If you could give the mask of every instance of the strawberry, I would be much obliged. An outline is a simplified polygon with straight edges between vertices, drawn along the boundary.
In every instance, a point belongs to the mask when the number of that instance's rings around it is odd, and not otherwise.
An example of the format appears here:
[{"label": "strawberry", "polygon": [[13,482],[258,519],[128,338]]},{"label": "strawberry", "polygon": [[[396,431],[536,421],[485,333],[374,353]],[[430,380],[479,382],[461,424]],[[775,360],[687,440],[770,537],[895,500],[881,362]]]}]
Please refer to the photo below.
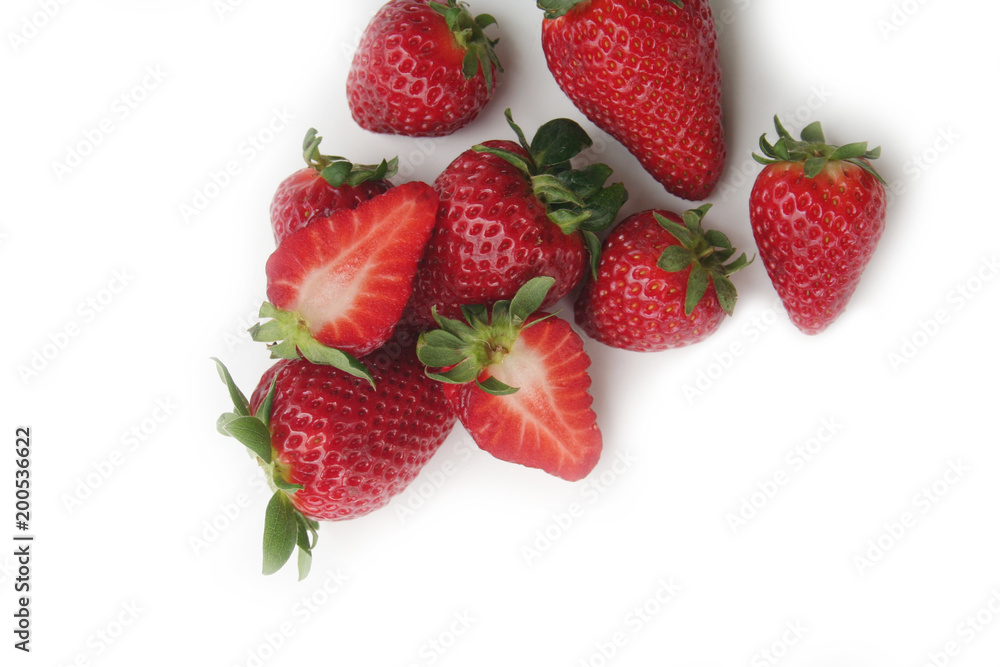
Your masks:
[{"label": "strawberry", "polygon": [[415,332],[402,332],[388,345],[365,359],[379,384],[378,392],[361,380],[327,365],[318,365],[302,359],[277,361],[262,377],[249,402],[235,385],[228,370],[216,359],[220,375],[228,387],[235,409],[219,417],[218,430],[244,444],[265,470],[275,490],[266,510],[264,534],[264,574],[271,574],[281,568],[298,544],[300,579],[307,574],[320,520],[333,521],[357,518],[378,509],[407,487],[449,434],[456,420],[438,383],[428,379],[414,353]]},{"label": "strawberry", "polygon": [[550,276],[530,279],[510,301],[498,301],[490,314],[485,306],[463,307],[465,322],[434,315],[440,328],[422,333],[416,347],[419,359],[430,367],[442,367],[442,372],[427,372],[430,377],[441,381],[449,404],[478,446],[499,459],[536,468],[570,481],[582,479],[597,465],[603,443],[591,405],[589,368],[590,360],[583,348],[583,341],[567,322],[543,312],[535,313],[555,281]]},{"label": "strawberry", "polygon": [[394,187],[353,209],[343,209],[326,218],[317,219],[284,239],[266,263],[268,301],[262,306],[259,317],[271,319],[250,329],[254,340],[279,343],[271,347],[272,357],[294,359],[301,355],[315,363],[327,363],[359,377],[372,378],[355,357],[369,353],[388,340],[410,296],[417,265],[433,229],[438,200],[433,188],[418,181]]},{"label": "strawberry", "polygon": [[388,162],[384,160],[378,165],[366,165],[352,164],[343,157],[322,155],[319,151],[321,139],[315,129],[309,129],[303,144],[303,155],[307,166],[291,175],[280,184],[271,204],[270,215],[276,243],[280,242],[287,236],[308,224],[312,219],[326,217],[343,208],[353,209],[365,201],[388,190],[392,185],[387,179],[395,175],[398,162],[396,158]]},{"label": "strawberry", "polygon": [[527,280],[544,274],[557,279],[542,307],[549,307],[573,289],[586,273],[588,252],[595,268],[601,246],[595,234],[610,226],[628,195],[621,183],[603,187],[613,170],[605,164],[593,164],[574,170],[569,161],[592,143],[584,130],[574,121],[562,118],[542,124],[530,145],[507,109],[506,116],[520,143],[490,140],[463,153],[449,165],[434,183],[441,200],[434,234],[419,268],[409,315],[419,326],[432,323],[431,306],[447,317],[459,317],[461,304],[489,304],[512,297]]},{"label": "strawberry", "polygon": [[869,150],[866,141],[838,147],[827,145],[820,122],[812,123],[801,131],[801,141],[794,140],[775,116],[778,141],[772,146],[763,134],[759,142],[764,156],[754,154],[754,158],[765,166],[755,181],[750,198],[750,216],[754,237],[768,274],[794,324],[805,334],[817,334],[831,324],[843,310],[854,292],[884,230],[886,207],[885,182],[868,161],[880,156],[880,148]]},{"label": "strawberry", "polygon": [[391,0],[380,9],[364,31],[347,77],[347,95],[352,116],[360,126],[373,132],[414,136],[439,136],[449,134],[468,124],[479,114],[494,92],[496,71],[503,71],[493,48],[498,40],[486,37],[484,29],[496,23],[494,17],[484,14],[473,18],[464,2],[451,0],[441,3],[430,0]]},{"label": "strawberry", "polygon": [[685,212],[682,217],[668,211],[645,211],[631,216],[617,226],[605,242],[597,277],[588,281],[575,304],[576,321],[589,336],[612,347],[644,352],[680,347],[701,341],[718,329],[726,315],[732,315],[737,299],[736,290],[728,276],[749,264],[745,254],[726,264],[736,251],[726,236],[718,231],[703,231],[701,221],[712,205],[707,205]]},{"label": "strawberry", "polygon": [[542,44],[548,66],[559,86],[586,117],[623,144],[667,191],[687,200],[706,199],[722,174],[725,155],[722,121],[720,62],[715,27],[708,0],[673,0],[637,2],[633,0],[538,0],[538,6],[546,11],[542,29]]}]

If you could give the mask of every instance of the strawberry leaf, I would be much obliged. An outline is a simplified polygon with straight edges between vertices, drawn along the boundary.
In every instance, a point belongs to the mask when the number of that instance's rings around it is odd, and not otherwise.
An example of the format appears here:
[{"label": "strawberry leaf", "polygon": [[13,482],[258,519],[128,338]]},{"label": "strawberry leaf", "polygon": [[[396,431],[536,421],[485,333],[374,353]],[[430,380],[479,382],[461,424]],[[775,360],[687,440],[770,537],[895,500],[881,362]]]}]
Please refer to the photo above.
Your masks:
[{"label": "strawberry leaf", "polygon": [[276,391],[276,383],[277,377],[272,379],[269,390],[264,399],[258,408],[255,416],[268,428],[270,424],[270,420]]},{"label": "strawberry leaf", "polygon": [[732,316],[734,312],[737,299],[737,292],[735,287],[731,280],[717,272],[712,272],[711,277],[720,305],[726,314]]},{"label": "strawberry leaf", "polygon": [[323,169],[320,174],[325,181],[334,187],[339,187],[346,182],[352,170],[352,163],[344,161],[338,161]]},{"label": "strawberry leaf", "polygon": [[680,245],[672,245],[665,248],[658,261],[657,266],[667,272],[678,272],[683,270],[690,266],[695,259],[691,251]]},{"label": "strawberry leaf", "polygon": [[272,463],[272,449],[270,439],[270,431],[259,418],[246,416],[241,416],[226,422],[224,426],[225,432],[233,437],[259,457],[266,464]]},{"label": "strawberry leaf", "polygon": [[477,386],[484,391],[489,394],[497,396],[504,396],[513,394],[517,392],[519,388],[511,387],[492,376],[483,381],[476,380]]},{"label": "strawberry leaf", "polygon": [[304,358],[313,363],[330,365],[351,375],[366,380],[375,389],[374,379],[365,365],[353,356],[340,350],[322,345],[310,336],[303,336],[295,341],[299,350]]},{"label": "strawberry leaf", "polygon": [[295,516],[297,512],[286,494],[280,490],[275,492],[268,504],[265,513],[263,545],[263,574],[270,575],[280,570],[290,557],[296,546],[299,527]]},{"label": "strawberry leaf", "polygon": [[540,127],[533,138],[529,150],[536,165],[540,168],[567,162],[594,143],[580,125],[574,121],[564,118],[559,118],[547,122]]},{"label": "strawberry leaf", "polygon": [[532,176],[533,167],[521,156],[506,150],[489,147],[482,145],[477,145],[472,148],[478,152],[483,152],[491,154],[501,158],[508,162],[527,175]]},{"label": "strawberry leaf", "polygon": [[538,0],[536,4],[538,8],[545,11],[544,18],[549,20],[558,18],[564,15],[583,0]]},{"label": "strawberry leaf", "polygon": [[246,416],[250,415],[249,403],[245,396],[237,386],[227,368],[219,359],[213,357],[212,359],[216,364],[217,370],[221,379],[226,385],[234,405],[234,409],[237,415]]},{"label": "strawberry leaf", "polygon": [[692,268],[688,281],[688,287],[685,300],[685,314],[690,315],[706,293],[709,279],[707,270],[699,264],[695,263]]},{"label": "strawberry leaf", "polygon": [[510,314],[516,324],[522,323],[541,306],[551,288],[555,282],[554,278],[547,276],[533,278],[526,282],[518,291],[509,303]]},{"label": "strawberry leaf", "polygon": [[623,183],[616,183],[600,190],[586,199],[585,206],[590,215],[580,223],[580,229],[593,232],[600,232],[606,230],[612,225],[620,210],[629,197]]},{"label": "strawberry leaf", "polygon": [[476,360],[471,357],[466,357],[464,360],[449,370],[442,373],[427,373],[427,377],[449,384],[463,384],[477,380],[480,370],[480,365]]},{"label": "strawberry leaf", "polygon": [[800,134],[802,140],[811,143],[818,143],[825,144],[826,142],[820,121],[815,121],[804,127]]},{"label": "strawberry leaf", "polygon": [[826,157],[810,157],[805,160],[804,167],[804,173],[807,178],[815,178],[825,167],[830,160]]},{"label": "strawberry leaf", "polygon": [[216,427],[220,434],[229,437],[231,437],[230,433],[225,429],[228,423],[240,417],[238,414],[231,412],[225,412],[217,420]]},{"label": "strawberry leaf", "polygon": [[582,234],[588,253],[591,276],[596,280],[600,263],[601,250],[602,250],[600,239],[592,232],[588,230],[583,230]]}]

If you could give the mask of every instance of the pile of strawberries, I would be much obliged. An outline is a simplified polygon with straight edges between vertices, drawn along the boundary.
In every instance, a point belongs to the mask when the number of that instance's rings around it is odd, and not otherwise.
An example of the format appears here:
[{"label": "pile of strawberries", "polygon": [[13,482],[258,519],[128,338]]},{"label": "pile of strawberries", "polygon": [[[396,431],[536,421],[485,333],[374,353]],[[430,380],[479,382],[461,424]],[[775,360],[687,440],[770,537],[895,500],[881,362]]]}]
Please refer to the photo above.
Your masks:
[{"label": "pile of strawberries", "polygon": [[[577,122],[562,118],[542,124],[530,141],[506,110],[513,138],[482,142],[461,154],[429,185],[418,181],[395,185],[396,160],[365,166],[320,153],[320,138],[311,129],[302,147],[307,165],[280,184],[269,211],[277,247],[266,263],[267,297],[251,335],[277,359],[247,400],[221,362],[216,362],[234,404],[218,421],[219,431],[242,442],[267,472],[275,492],[265,514],[264,573],[277,572],[297,549],[300,577],[307,573],[320,521],[354,518],[381,507],[412,481],[459,420],[483,451],[575,482],[597,465],[603,444],[590,396],[589,360],[581,336],[566,320],[545,311],[582,284],[574,306],[575,323],[586,335],[612,347],[647,352],[692,345],[713,334],[738,303],[731,275],[751,263],[722,232],[703,229],[710,203],[681,213],[655,209],[634,214],[611,229],[628,195],[606,164],[578,164],[591,139]],[[723,172],[726,151],[721,114],[721,77],[714,24],[708,0],[539,0],[546,63],[561,88],[587,118],[621,142],[668,192],[690,201],[707,199]],[[883,231],[886,200],[882,181],[869,162],[879,155],[864,143],[830,146],[816,122],[794,139],[775,118],[777,142],[760,141],[762,170],[750,194],[750,220],[760,257],[794,324],[806,334],[820,333],[843,311]],[[353,118],[368,131],[416,136],[443,136],[473,121],[487,104],[502,70],[495,52],[497,22],[489,15],[474,16],[458,0],[391,0],[371,19],[348,75],[347,94]]]}]

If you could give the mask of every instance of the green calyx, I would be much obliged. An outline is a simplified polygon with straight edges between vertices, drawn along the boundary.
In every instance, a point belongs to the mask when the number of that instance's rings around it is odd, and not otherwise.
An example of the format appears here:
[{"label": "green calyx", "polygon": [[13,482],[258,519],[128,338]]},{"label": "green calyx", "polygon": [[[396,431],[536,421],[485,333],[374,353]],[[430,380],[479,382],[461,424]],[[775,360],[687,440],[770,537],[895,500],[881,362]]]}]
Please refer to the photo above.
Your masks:
[{"label": "green calyx", "polygon": [[[589,0],[537,0],[536,6],[545,12],[544,19],[553,19],[561,17],[578,5],[591,1]],[[684,8],[682,0],[666,0],[680,9]]]},{"label": "green calyx", "polygon": [[354,187],[366,181],[390,178],[396,175],[398,167],[398,157],[388,161],[383,159],[379,165],[367,165],[355,164],[342,157],[324,155],[318,150],[323,137],[317,136],[317,129],[310,128],[303,141],[303,156],[307,165],[316,171],[333,187],[339,187],[345,184]]},{"label": "green calyx", "polygon": [[444,18],[459,47],[466,51],[462,65],[463,75],[469,81],[482,69],[488,91],[493,92],[495,85],[493,74],[494,66],[500,73],[504,71],[495,52],[495,46],[500,39],[491,39],[486,36],[484,31],[487,27],[497,24],[496,18],[488,14],[483,14],[473,17],[468,8],[468,4],[457,0],[447,0],[443,3],[432,1],[427,4]]},{"label": "green calyx", "polygon": [[268,321],[254,325],[248,330],[253,341],[269,343],[271,358],[280,359],[293,359],[303,358],[313,363],[329,365],[368,382],[375,389],[374,378],[364,364],[353,356],[343,351],[324,345],[315,339],[303,319],[296,313],[280,309],[265,301],[259,310],[259,317]]},{"label": "green calyx", "polygon": [[502,158],[523,172],[530,181],[535,197],[546,206],[548,218],[566,234],[581,231],[590,254],[592,273],[595,277],[600,256],[600,241],[596,235],[611,226],[629,195],[621,182],[605,187],[613,171],[608,165],[596,163],[574,170],[570,161],[592,145],[592,140],[578,123],[566,118],[554,119],[542,125],[529,143],[520,127],[513,120],[509,107],[505,115],[520,144],[528,154],[527,158],[513,152],[481,145],[474,146],[473,150],[492,154]]},{"label": "green calyx", "polygon": [[276,382],[272,381],[268,393],[255,414],[251,414],[249,403],[241,390],[236,385],[229,371],[220,360],[213,358],[221,379],[227,387],[234,406],[233,411],[222,414],[217,421],[217,430],[225,436],[233,437],[243,444],[264,470],[274,493],[268,504],[265,514],[263,545],[263,574],[268,575],[277,572],[287,562],[297,546],[299,550],[298,562],[299,580],[304,579],[309,573],[312,555],[318,536],[318,523],[302,514],[292,503],[291,496],[304,487],[288,481],[288,472],[284,464],[274,456],[269,425],[276,389]]},{"label": "green calyx", "polygon": [[[479,377],[487,367],[501,362],[513,346],[523,329],[546,319],[540,318],[526,325],[527,320],[541,305],[555,281],[553,277],[544,276],[531,279],[522,286],[511,300],[499,301],[494,304],[491,313],[484,305],[462,306],[464,321],[446,318],[437,314],[436,308],[431,310],[439,328],[423,332],[418,339],[416,350],[419,360],[428,367],[426,373],[428,377],[448,384],[463,384],[474,382],[484,391],[493,395],[507,395],[518,391],[492,377],[480,382]],[[437,373],[430,368],[448,368]]]},{"label": "green calyx", "polygon": [[749,265],[753,260],[748,260],[745,253],[727,264],[736,251],[724,233],[712,230],[703,231],[702,221],[712,204],[706,204],[683,214],[683,225],[668,219],[657,213],[653,214],[657,222],[679,241],[680,245],[671,245],[664,250],[656,265],[667,272],[677,272],[691,267],[685,298],[685,314],[690,315],[706,293],[709,283],[713,284],[721,307],[728,316],[733,314],[737,299],[737,291],[728,276]]},{"label": "green calyx", "polygon": [[766,140],[766,133],[762,135],[759,142],[763,156],[754,153],[753,158],[758,162],[765,165],[787,162],[803,162],[805,177],[814,178],[831,162],[846,161],[861,168],[873,176],[885,186],[886,182],[868,161],[876,159],[882,154],[880,146],[870,150],[866,141],[837,146],[827,144],[820,122],[816,121],[805,127],[800,134],[801,140],[795,140],[783,126],[776,114],[774,121],[779,140],[773,145]]}]

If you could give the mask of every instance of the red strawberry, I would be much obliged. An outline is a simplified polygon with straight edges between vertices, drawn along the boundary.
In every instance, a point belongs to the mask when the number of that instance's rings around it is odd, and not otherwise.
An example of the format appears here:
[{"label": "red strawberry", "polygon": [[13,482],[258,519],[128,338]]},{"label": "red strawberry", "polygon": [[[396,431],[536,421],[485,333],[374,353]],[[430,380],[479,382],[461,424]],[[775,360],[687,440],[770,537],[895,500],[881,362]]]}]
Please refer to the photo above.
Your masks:
[{"label": "red strawberry", "polygon": [[545,313],[535,313],[555,280],[547,276],[530,280],[511,301],[496,302],[490,315],[485,307],[464,307],[465,322],[436,316],[440,328],[422,334],[416,348],[419,359],[430,367],[445,367],[449,370],[428,375],[445,383],[445,395],[461,422],[479,446],[499,459],[539,469],[572,482],[583,478],[597,465],[603,442],[591,405],[589,368],[590,360],[583,348],[583,341],[565,321]]},{"label": "red strawberry", "polygon": [[667,211],[646,211],[633,215],[616,227],[605,243],[596,279],[588,281],[575,304],[576,321],[591,338],[614,347],[645,352],[680,347],[701,341],[718,329],[727,314],[732,315],[737,298],[735,287],[727,276],[749,264],[745,253],[727,265],[735,250],[726,236],[718,231],[702,231],[701,222],[711,204],[684,213],[683,218]]},{"label": "red strawberry", "polygon": [[415,334],[407,331],[381,350],[365,358],[379,384],[377,392],[365,382],[326,365],[313,364],[305,360],[280,360],[263,375],[249,402],[235,386],[226,368],[216,360],[235,404],[234,412],[224,414],[219,421],[219,431],[237,438],[249,448],[267,472],[276,489],[265,516],[264,574],[278,571],[298,544],[300,577],[305,576],[317,534],[317,520],[341,520],[359,517],[379,508],[407,487],[449,434],[456,420],[438,383],[428,379],[414,353]]},{"label": "red strawberry", "polygon": [[510,141],[489,141],[461,154],[434,182],[441,200],[434,234],[418,270],[410,312],[415,324],[430,325],[432,305],[445,317],[459,317],[461,304],[489,304],[512,297],[528,279],[546,274],[557,280],[542,307],[549,307],[573,289],[586,273],[588,250],[595,267],[601,246],[595,234],[610,226],[628,195],[621,183],[603,187],[613,170],[604,164],[593,164],[573,170],[569,161],[592,143],[580,125],[567,119],[556,119],[543,125],[529,144],[507,110],[508,121],[520,140],[520,146]]},{"label": "red strawberry", "polygon": [[718,46],[709,0],[660,1],[606,0],[538,0],[538,6],[546,11],[542,32],[542,44],[550,71],[567,96],[591,121],[619,141],[638,158],[643,167],[671,193],[689,200],[707,199],[722,173],[725,151],[721,114],[721,81]]},{"label": "red strawberry", "polygon": [[272,319],[251,329],[254,340],[266,342],[283,341],[271,347],[273,357],[294,359],[301,355],[316,363],[328,363],[360,377],[369,377],[363,366],[352,355],[364,355],[387,342],[410,296],[417,265],[433,229],[438,199],[432,187],[418,181],[395,187],[352,210],[345,209],[313,222],[285,238],[266,263],[268,300],[261,308],[260,317]]},{"label": "red strawberry", "polygon": [[313,128],[306,135],[303,145],[303,156],[308,166],[294,173],[281,183],[271,203],[270,215],[276,243],[280,243],[285,237],[303,227],[314,218],[326,217],[343,208],[353,209],[369,199],[389,189],[392,185],[387,179],[395,175],[398,162],[396,158],[388,162],[384,160],[378,165],[364,165],[352,164],[343,157],[322,155],[319,151],[319,145],[322,139]]},{"label": "red strawberry", "polygon": [[779,140],[772,147],[762,135],[760,143],[764,156],[753,155],[765,167],[756,179],[750,198],[750,217],[755,240],[769,276],[794,324],[806,334],[820,333],[840,315],[855,290],[884,230],[886,207],[885,183],[868,161],[880,156],[880,148],[869,150],[866,141],[837,147],[826,144],[820,122],[815,122],[801,131],[801,141],[795,141],[775,116]]},{"label": "red strawberry", "polygon": [[503,71],[493,48],[498,40],[486,38],[483,30],[497,21],[487,14],[473,18],[464,2],[449,0],[443,3],[426,0],[393,0],[382,7],[367,26],[353,60],[347,79],[347,95],[352,116],[361,127],[374,132],[415,136],[437,136],[450,134],[473,120],[489,100],[495,88],[495,71]]}]

